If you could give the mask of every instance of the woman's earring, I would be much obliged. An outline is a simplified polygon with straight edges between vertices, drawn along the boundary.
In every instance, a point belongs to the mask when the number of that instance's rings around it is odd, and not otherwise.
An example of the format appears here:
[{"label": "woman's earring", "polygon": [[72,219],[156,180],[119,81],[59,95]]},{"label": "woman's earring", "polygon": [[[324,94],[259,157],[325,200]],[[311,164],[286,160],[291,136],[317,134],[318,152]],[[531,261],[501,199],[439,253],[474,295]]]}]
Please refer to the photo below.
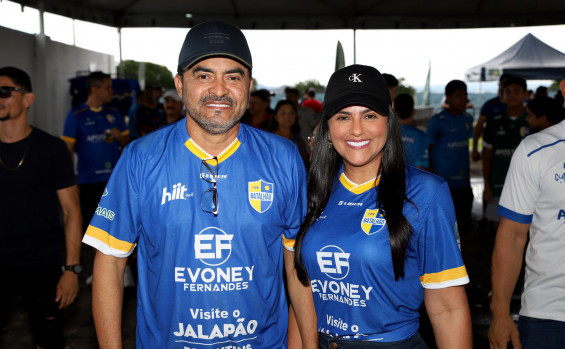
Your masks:
[{"label": "woman's earring", "polygon": [[331,149],[333,145],[332,140],[328,138],[328,148],[330,148]]}]

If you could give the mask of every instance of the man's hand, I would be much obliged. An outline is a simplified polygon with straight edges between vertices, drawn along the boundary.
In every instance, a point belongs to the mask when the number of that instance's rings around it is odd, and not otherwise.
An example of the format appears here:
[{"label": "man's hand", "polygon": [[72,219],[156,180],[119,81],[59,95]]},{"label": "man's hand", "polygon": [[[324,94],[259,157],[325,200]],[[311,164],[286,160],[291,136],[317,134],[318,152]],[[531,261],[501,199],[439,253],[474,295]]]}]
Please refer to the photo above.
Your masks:
[{"label": "man's hand", "polygon": [[55,302],[60,302],[59,309],[62,309],[72,304],[77,296],[79,289],[78,275],[71,271],[65,271],[61,277],[57,285],[56,296]]},{"label": "man's hand", "polygon": [[493,313],[492,321],[488,333],[488,337],[491,349],[507,349],[507,343],[511,341],[514,349],[522,349],[521,343],[519,339],[519,333],[516,325],[509,314],[499,315],[501,316],[495,316]]}]

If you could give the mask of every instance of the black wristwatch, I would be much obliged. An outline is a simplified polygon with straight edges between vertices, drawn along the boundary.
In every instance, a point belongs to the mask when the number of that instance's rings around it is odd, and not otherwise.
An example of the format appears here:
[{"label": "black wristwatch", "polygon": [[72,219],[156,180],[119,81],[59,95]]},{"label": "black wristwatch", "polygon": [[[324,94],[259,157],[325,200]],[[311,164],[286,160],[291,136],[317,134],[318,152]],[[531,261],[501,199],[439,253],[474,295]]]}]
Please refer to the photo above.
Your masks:
[{"label": "black wristwatch", "polygon": [[71,271],[78,275],[82,272],[82,267],[80,264],[76,264],[74,265],[67,265],[62,267],[63,272],[69,270],[67,271]]}]

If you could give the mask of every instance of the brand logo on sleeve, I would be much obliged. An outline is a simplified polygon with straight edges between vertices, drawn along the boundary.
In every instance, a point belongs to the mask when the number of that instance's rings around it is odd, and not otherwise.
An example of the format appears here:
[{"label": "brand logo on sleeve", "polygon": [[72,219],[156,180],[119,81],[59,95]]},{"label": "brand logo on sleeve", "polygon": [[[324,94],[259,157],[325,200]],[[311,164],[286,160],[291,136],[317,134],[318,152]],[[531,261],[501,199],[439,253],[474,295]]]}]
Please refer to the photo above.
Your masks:
[{"label": "brand logo on sleeve", "polygon": [[114,219],[115,215],[116,214],[112,211],[108,209],[98,206],[95,212],[96,215],[103,217],[111,221]]},{"label": "brand logo on sleeve", "polygon": [[257,181],[252,182],[248,182],[248,196],[249,202],[253,209],[260,213],[266,212],[271,206],[273,201],[274,189],[273,183],[267,182],[261,179]]},{"label": "brand logo on sleeve", "polygon": [[386,221],[379,209],[367,209],[362,219],[361,223],[361,227],[364,232],[368,235],[372,235],[381,231],[386,224]]}]

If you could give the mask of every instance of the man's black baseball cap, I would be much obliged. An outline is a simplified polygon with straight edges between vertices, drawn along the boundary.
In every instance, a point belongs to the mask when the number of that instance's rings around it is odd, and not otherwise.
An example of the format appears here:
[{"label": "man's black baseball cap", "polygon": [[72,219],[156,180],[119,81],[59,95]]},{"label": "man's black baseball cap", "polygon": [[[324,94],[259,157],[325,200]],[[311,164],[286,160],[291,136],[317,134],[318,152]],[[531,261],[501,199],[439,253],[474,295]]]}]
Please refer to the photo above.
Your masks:
[{"label": "man's black baseball cap", "polygon": [[202,59],[219,56],[231,58],[239,62],[251,70],[252,68],[252,60],[250,51],[245,37],[239,28],[223,22],[217,21],[209,21],[195,26],[188,32],[180,52],[178,64],[178,71],[181,72],[186,70]]}]

